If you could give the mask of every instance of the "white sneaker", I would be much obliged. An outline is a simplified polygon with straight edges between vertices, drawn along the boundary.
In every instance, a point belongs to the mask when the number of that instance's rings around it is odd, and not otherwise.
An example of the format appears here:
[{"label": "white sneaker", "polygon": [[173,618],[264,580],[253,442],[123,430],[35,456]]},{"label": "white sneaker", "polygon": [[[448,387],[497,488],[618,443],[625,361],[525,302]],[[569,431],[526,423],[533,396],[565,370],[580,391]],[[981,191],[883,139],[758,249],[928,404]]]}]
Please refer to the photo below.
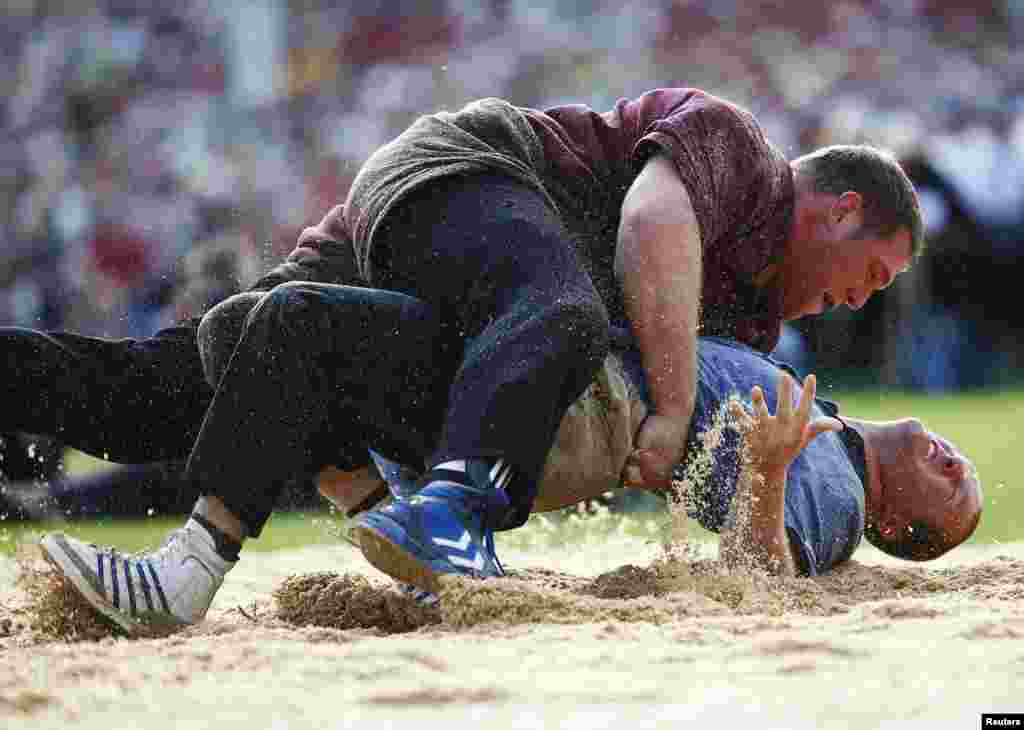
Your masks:
[{"label": "white sneaker", "polygon": [[202,620],[233,562],[224,559],[216,552],[213,539],[205,529],[191,519],[184,527],[173,532],[162,547],[150,553],[127,556],[112,548],[100,548],[56,532],[42,537],[41,547],[45,556],[94,608],[130,635],[158,635]]}]

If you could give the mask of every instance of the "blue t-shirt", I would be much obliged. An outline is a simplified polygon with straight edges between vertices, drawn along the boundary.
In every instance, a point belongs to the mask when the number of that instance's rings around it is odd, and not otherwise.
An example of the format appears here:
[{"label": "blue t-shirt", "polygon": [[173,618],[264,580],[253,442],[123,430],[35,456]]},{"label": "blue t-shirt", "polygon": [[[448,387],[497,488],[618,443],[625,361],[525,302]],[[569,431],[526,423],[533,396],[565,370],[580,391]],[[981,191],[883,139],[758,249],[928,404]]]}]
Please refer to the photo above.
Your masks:
[{"label": "blue t-shirt", "polygon": [[[801,572],[815,576],[850,558],[862,538],[864,521],[864,484],[846,446],[838,433],[826,432],[814,439],[796,458],[788,470],[785,504],[785,523]],[[749,406],[751,389],[755,384],[761,386],[772,413],[776,408],[776,386],[780,368],[792,371],[763,353],[731,340],[704,337],[699,339],[696,401],[687,450],[688,458],[701,449],[699,437],[712,426],[716,414],[731,395],[736,394]],[[715,453],[712,472],[704,482],[690,512],[706,529],[717,532],[724,524],[738,476],[738,435],[734,429],[724,429],[722,441]],[[638,351],[631,349],[624,354],[624,362],[633,380],[641,389],[642,397],[648,398]],[[813,409],[813,415],[836,415],[836,404],[819,399]]]}]

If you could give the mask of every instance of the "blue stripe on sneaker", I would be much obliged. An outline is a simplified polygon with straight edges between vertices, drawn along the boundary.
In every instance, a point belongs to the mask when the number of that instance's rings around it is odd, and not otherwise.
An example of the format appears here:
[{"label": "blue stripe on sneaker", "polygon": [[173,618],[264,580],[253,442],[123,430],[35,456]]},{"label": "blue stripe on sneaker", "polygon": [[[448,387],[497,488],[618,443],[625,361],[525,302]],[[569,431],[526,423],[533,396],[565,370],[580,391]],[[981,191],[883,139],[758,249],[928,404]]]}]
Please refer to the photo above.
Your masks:
[{"label": "blue stripe on sneaker", "polygon": [[[105,588],[101,581],[99,576],[91,567],[87,566],[85,561],[79,553],[70,545],[62,534],[56,533],[48,537],[59,549],[64,557],[72,563],[79,574],[89,585],[94,592],[105,599]],[[98,567],[102,568],[102,562],[98,562]],[[67,575],[62,567],[61,572]],[[48,554],[51,550],[45,549]]]},{"label": "blue stripe on sneaker", "polygon": [[153,609],[153,605],[149,585],[141,562],[136,562],[135,564],[140,580],[140,582],[145,600],[147,605],[147,610],[152,613]]},{"label": "blue stripe on sneaker", "polygon": [[102,553],[97,553],[97,570],[96,572],[100,589],[99,593],[105,596],[106,592],[104,584],[104,578],[103,555]]},{"label": "blue stripe on sneaker", "polygon": [[112,586],[112,604],[114,608],[118,609],[120,608],[119,599],[119,585],[117,577],[117,573],[116,554],[112,553],[110,555],[110,571]]},{"label": "blue stripe on sneaker", "polygon": [[147,559],[145,562],[150,574],[164,610],[167,613],[171,613],[171,611],[157,574],[151,563]]},{"label": "blue stripe on sneaker", "polygon": [[132,583],[131,574],[131,565],[129,559],[124,559],[123,568],[126,584],[126,591],[129,598],[130,612],[133,617],[137,614],[136,600]]}]

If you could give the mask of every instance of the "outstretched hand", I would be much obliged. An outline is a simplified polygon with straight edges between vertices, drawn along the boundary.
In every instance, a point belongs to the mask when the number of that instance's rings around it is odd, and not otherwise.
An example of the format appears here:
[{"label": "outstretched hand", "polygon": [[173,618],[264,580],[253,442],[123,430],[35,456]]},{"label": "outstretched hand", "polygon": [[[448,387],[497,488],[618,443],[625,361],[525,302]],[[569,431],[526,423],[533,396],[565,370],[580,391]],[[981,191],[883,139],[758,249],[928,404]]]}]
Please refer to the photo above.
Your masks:
[{"label": "outstretched hand", "polygon": [[783,371],[778,378],[776,414],[770,414],[762,389],[755,385],[751,392],[753,414],[748,413],[739,402],[734,400],[730,404],[730,411],[744,432],[751,459],[761,473],[765,475],[785,470],[801,451],[817,436],[827,431],[841,431],[845,426],[836,418],[825,416],[811,418],[811,409],[816,393],[816,377],[810,374],[804,380],[799,403],[793,407],[793,379]]},{"label": "outstretched hand", "polygon": [[685,447],[689,424],[680,422],[679,420],[651,413],[643,422],[635,438],[635,447],[627,459],[622,476],[623,485],[627,487],[650,489],[668,489],[671,485],[673,468],[681,461]]}]

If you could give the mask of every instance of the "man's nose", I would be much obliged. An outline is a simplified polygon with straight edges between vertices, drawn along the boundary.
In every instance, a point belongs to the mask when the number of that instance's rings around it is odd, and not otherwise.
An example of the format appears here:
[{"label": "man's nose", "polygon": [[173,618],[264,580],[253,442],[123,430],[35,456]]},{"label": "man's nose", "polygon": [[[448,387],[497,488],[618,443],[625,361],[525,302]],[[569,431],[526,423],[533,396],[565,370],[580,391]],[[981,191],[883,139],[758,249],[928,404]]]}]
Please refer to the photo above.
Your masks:
[{"label": "man's nose", "polygon": [[870,289],[864,289],[860,291],[852,291],[848,292],[847,301],[848,308],[854,311],[860,310],[864,305],[872,292]]}]

